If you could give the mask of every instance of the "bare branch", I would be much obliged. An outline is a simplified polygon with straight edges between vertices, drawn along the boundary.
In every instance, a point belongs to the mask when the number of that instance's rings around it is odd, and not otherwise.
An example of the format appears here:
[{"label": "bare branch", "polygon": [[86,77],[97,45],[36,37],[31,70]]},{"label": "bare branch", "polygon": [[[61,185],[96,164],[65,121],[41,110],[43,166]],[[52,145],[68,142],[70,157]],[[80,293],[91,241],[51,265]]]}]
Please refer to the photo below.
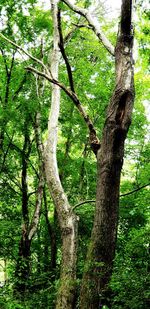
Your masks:
[{"label": "bare branch", "polygon": [[26,67],[27,70],[35,73],[45,78],[50,82],[56,85],[57,85],[69,96],[76,106],[80,114],[84,120],[89,130],[90,134],[90,141],[91,147],[96,156],[97,154],[97,152],[100,147],[100,142],[96,134],[96,131],[91,120],[87,114],[86,113],[78,97],[74,92],[69,89],[63,84],[61,83],[57,80],[56,79],[52,79],[50,76],[43,72],[39,71],[36,69],[32,67]]},{"label": "bare branch", "polygon": [[[91,147],[96,156],[97,154],[97,152],[100,147],[100,143],[98,138],[97,138],[95,129],[92,122],[89,117],[86,113],[80,101],[75,93],[71,90],[66,87],[61,83],[55,79],[53,77],[51,73],[47,68],[42,61],[34,57],[26,51],[21,47],[14,42],[5,37],[4,35],[0,33],[0,36],[8,42],[19,49],[20,50],[33,60],[40,64],[44,69],[44,72],[42,72],[32,67],[26,67],[27,70],[35,73],[45,78],[50,82],[54,84],[59,86],[73,101],[87,125],[89,129],[90,135],[90,141]],[[72,70],[70,69],[69,61],[68,63],[68,70]],[[71,88],[74,89],[73,84],[72,84]],[[72,75],[72,72],[70,71],[68,72],[71,72],[70,79]],[[66,60],[67,62],[67,57]]]},{"label": "bare branch", "polygon": [[[127,193],[121,194],[120,197],[122,197],[133,194],[133,193],[137,192],[146,187],[150,186],[150,183],[147,184],[142,186]],[[83,201],[77,204],[73,207],[73,211],[74,210],[80,206],[84,204],[90,203],[94,203],[97,201],[95,200],[87,200]]]},{"label": "bare branch", "polygon": [[120,197],[123,197],[134,193],[139,191],[144,188],[150,186],[150,183],[147,184],[142,186],[127,193],[121,194]]},{"label": "bare branch", "polygon": [[104,46],[110,54],[114,56],[114,47],[104,34],[100,28],[100,26],[92,17],[89,11],[86,9],[81,8],[75,5],[69,0],[62,0],[67,6],[75,12],[79,14],[84,17],[87,21],[89,25],[92,29],[98,38],[99,40]]},{"label": "bare branch", "polygon": [[84,201],[83,201],[77,204],[73,207],[73,211],[80,206],[85,205],[83,204],[94,203],[97,201],[95,200],[86,200]]},{"label": "bare branch", "polygon": [[85,24],[81,24],[71,23],[75,26],[77,27],[75,28],[84,28],[91,29],[93,28],[89,25]]},{"label": "bare branch", "polygon": [[59,47],[62,55],[65,62],[68,75],[70,85],[70,89],[74,92],[75,92],[73,79],[71,67],[67,56],[65,51],[64,44],[63,36],[62,32],[61,21],[61,12],[62,11],[58,10],[58,14],[57,16],[58,20],[58,24],[59,40]]},{"label": "bare branch", "polygon": [[25,54],[31,59],[36,62],[40,64],[48,74],[50,73],[48,69],[42,61],[37,58],[33,56],[20,46],[11,40],[6,37],[1,33],[0,32],[0,37],[7,41],[7,42],[11,44],[21,51]]},{"label": "bare branch", "polygon": [[61,14],[59,9],[58,12],[58,16],[57,14],[58,19],[58,23],[59,39],[60,39],[59,46],[67,68],[68,75],[70,86],[72,92],[76,97],[78,101],[74,102],[78,109],[80,113],[84,119],[88,127],[90,134],[90,141],[91,147],[96,156],[97,154],[97,152],[100,147],[100,143],[96,135],[96,131],[94,127],[92,122],[89,117],[85,112],[75,93],[73,78],[71,67],[67,56],[65,50],[64,46],[63,37],[61,26]]}]

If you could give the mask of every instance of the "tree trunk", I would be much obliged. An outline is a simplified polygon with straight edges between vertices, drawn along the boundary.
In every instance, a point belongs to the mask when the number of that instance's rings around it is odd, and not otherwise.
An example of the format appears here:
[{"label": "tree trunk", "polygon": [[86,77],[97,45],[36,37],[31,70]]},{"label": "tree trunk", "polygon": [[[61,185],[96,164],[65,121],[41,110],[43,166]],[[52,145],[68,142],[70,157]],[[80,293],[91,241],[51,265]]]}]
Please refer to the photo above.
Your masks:
[{"label": "tree trunk", "polygon": [[[77,221],[76,215],[72,211],[71,207],[65,194],[61,184],[58,171],[56,154],[57,138],[57,134],[58,120],[60,104],[60,88],[56,85],[52,85],[51,111],[50,112],[48,124],[48,133],[47,144],[45,148],[45,170],[47,182],[53,201],[57,211],[59,223],[61,229],[62,241],[62,258],[61,267],[60,284],[57,297],[56,306],[57,309],[69,309],[73,308],[74,299],[75,295],[76,283],[76,265]],[[58,7],[57,9],[58,1],[56,0],[51,0],[51,7],[54,27],[53,42],[53,51],[51,61],[51,73],[54,79],[58,79],[58,70],[60,55],[58,44],[59,44],[58,19],[57,21]]]},{"label": "tree trunk", "polygon": [[51,224],[48,217],[47,201],[46,196],[46,192],[44,189],[44,213],[47,227],[50,243],[51,256],[47,258],[48,262],[48,271],[54,271],[56,268],[56,262],[57,252],[56,235],[54,228]]},{"label": "tree trunk", "polygon": [[29,131],[28,130],[27,122],[25,119],[24,128],[24,141],[22,153],[22,175],[21,179],[22,183],[22,216],[23,220],[22,227],[22,234],[19,246],[18,261],[17,259],[16,269],[15,273],[16,281],[14,288],[15,293],[16,292],[22,293],[24,294],[26,287],[26,283],[29,276],[29,270],[30,248],[30,242],[28,236],[29,221],[28,206],[28,191],[27,178],[27,174],[28,160],[31,148],[30,147]]},{"label": "tree trunk", "polygon": [[26,121],[24,126],[25,128],[25,136],[23,149],[22,154],[22,215],[23,219],[22,230],[22,234],[19,246],[19,252],[18,257],[15,274],[16,274],[16,283],[14,289],[15,292],[19,292],[22,297],[26,289],[28,283],[27,281],[29,277],[30,273],[30,252],[32,240],[37,230],[38,223],[39,221],[43,195],[43,190],[45,182],[44,177],[44,162],[42,161],[43,147],[41,139],[40,128],[40,116],[37,112],[35,122],[35,134],[38,154],[39,154],[40,167],[39,168],[39,179],[38,186],[36,194],[36,201],[34,213],[31,220],[31,222],[29,225],[28,201],[28,194],[27,175],[28,161],[31,150],[31,146],[29,136],[28,125]]},{"label": "tree trunk", "polygon": [[10,90],[11,78],[14,65],[15,50],[12,56],[11,63],[10,62],[10,67],[8,67],[6,59],[6,55],[4,54],[4,50],[1,48],[0,48],[3,60],[5,65],[6,75],[6,85],[4,98],[3,100],[1,96],[1,102],[3,111],[5,116],[3,118],[0,124],[0,150],[3,150],[3,146],[5,133],[6,126],[8,122],[8,117],[6,117],[6,111],[8,107],[9,99]]},{"label": "tree trunk", "polygon": [[80,298],[80,308],[85,309],[93,309],[98,308],[105,304],[108,305],[111,297],[109,288],[109,284],[111,277],[115,253],[118,219],[119,198],[120,178],[124,154],[124,143],[131,121],[131,116],[133,107],[134,95],[133,66],[132,50],[133,42],[133,36],[131,22],[131,14],[132,0],[122,0],[121,21],[115,52],[116,68],[116,86],[108,107],[107,116],[103,131],[101,146],[97,156],[97,167],[98,171],[97,180],[97,185],[96,206],[93,230],[92,231],[91,242],[88,251],[84,274],[82,284]]}]

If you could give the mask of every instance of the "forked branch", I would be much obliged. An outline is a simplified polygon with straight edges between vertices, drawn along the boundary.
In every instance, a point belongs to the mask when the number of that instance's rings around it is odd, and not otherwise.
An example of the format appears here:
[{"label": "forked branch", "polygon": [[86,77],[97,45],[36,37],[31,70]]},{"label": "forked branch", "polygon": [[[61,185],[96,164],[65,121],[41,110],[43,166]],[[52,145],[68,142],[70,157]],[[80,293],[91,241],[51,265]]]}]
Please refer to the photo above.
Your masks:
[{"label": "forked branch", "polygon": [[52,74],[51,73],[42,61],[36,58],[23,49],[22,47],[18,45],[14,42],[10,40],[6,37],[4,35],[0,34],[0,38],[1,37],[8,42],[20,50],[30,58],[38,63],[44,68],[43,72],[36,69],[32,67],[26,67],[26,70],[34,73],[45,78],[50,82],[58,86],[69,96],[76,106],[80,114],[84,120],[89,130],[90,140],[91,147],[96,156],[97,152],[100,147],[100,142],[96,134],[96,131],[92,122],[88,115],[86,113],[78,97],[74,91],[73,82],[73,78],[72,81],[71,81],[72,75],[72,74],[69,62],[67,58],[66,59],[66,63],[68,63],[68,72],[70,72],[70,81],[73,83],[71,85],[70,83],[71,89],[69,89],[63,84],[57,80],[53,78]]},{"label": "forked branch", "polygon": [[71,67],[67,56],[65,50],[64,45],[64,41],[62,32],[61,21],[61,12],[59,8],[57,16],[58,20],[58,24],[59,40],[59,47],[63,58],[65,62],[66,67],[68,75],[69,82],[70,86],[70,89],[74,92],[75,92],[73,78]]},{"label": "forked branch", "polygon": [[58,86],[69,96],[76,106],[80,114],[84,120],[89,130],[90,140],[91,147],[96,156],[97,154],[97,152],[100,147],[100,142],[96,134],[96,131],[92,122],[88,115],[86,113],[77,95],[63,84],[59,82],[59,81],[55,79],[50,77],[50,76],[43,72],[39,71],[36,69],[32,67],[26,67],[27,70],[35,73],[45,78],[50,82]]},{"label": "forked branch", "polygon": [[105,35],[100,28],[100,24],[97,23],[92,17],[90,13],[87,9],[82,8],[75,5],[69,0],[60,0],[63,2],[72,10],[82,16],[86,19],[90,27],[94,32],[98,38],[99,40],[107,50],[110,54],[114,56],[115,50],[114,52],[114,47]]},{"label": "forked branch", "polygon": [[57,14],[58,19],[58,23],[59,41],[59,45],[62,56],[65,62],[68,75],[69,82],[71,91],[73,96],[72,99],[79,111],[81,115],[85,121],[88,127],[90,135],[90,141],[91,147],[96,156],[97,154],[97,152],[100,147],[100,143],[98,137],[97,139],[96,131],[92,122],[88,115],[86,113],[84,109],[75,92],[74,84],[71,66],[70,65],[69,60],[65,51],[63,36],[62,32],[61,21],[61,13],[59,9],[58,11],[58,16]]}]

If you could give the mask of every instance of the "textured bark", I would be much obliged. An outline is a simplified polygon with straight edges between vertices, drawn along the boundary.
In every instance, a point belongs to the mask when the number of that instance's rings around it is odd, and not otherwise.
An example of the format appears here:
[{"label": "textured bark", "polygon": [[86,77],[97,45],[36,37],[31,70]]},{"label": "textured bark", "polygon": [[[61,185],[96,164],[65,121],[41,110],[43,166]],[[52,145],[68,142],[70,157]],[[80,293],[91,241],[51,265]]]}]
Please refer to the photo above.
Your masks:
[{"label": "textured bark", "polygon": [[42,205],[43,193],[45,182],[44,174],[45,170],[44,162],[43,157],[44,147],[42,143],[41,133],[40,126],[40,114],[38,111],[36,114],[35,121],[35,125],[34,130],[35,128],[35,134],[37,149],[39,157],[39,165],[40,163],[39,170],[39,178],[38,185],[36,193],[36,200],[34,213],[29,227],[29,232],[28,234],[29,240],[32,240],[37,230],[37,227],[39,222],[41,207]]},{"label": "textured bark", "polygon": [[47,226],[49,236],[50,240],[51,255],[50,258],[48,256],[48,261],[50,260],[50,262],[48,262],[49,267],[48,265],[48,270],[55,270],[56,266],[57,247],[56,242],[56,234],[54,229],[49,220],[48,215],[48,211],[47,204],[46,193],[44,189],[44,213]]},{"label": "textured bark", "polygon": [[72,141],[72,122],[74,110],[74,105],[71,105],[71,108],[69,114],[69,122],[70,120],[69,128],[67,128],[67,139],[65,145],[65,152],[63,158],[63,166],[61,167],[60,168],[60,179],[63,185],[63,183],[64,179],[66,175],[65,176],[65,172],[64,165],[65,167],[67,165],[69,157],[69,153],[71,149]]},{"label": "textured bark", "polygon": [[[35,138],[36,142],[36,146],[38,154],[39,160],[39,178],[38,185],[36,193],[36,200],[34,213],[30,224],[28,237],[29,237],[30,242],[36,233],[40,217],[40,213],[42,205],[43,194],[45,182],[45,175],[44,154],[44,147],[42,142],[41,125],[41,120],[40,107],[41,109],[40,102],[43,95],[44,87],[44,81],[40,77],[36,77],[36,84],[37,98],[39,102],[39,106],[35,116],[34,129]],[[40,56],[42,60],[43,58],[43,42],[41,39],[41,45]]]},{"label": "textured bark", "polygon": [[123,0],[122,5],[121,24],[115,51],[116,67],[116,86],[108,107],[107,118],[104,126],[101,144],[101,148],[98,152],[97,159],[97,170],[98,168],[97,183],[96,208],[90,246],[88,251],[84,274],[82,283],[80,299],[80,308],[85,309],[94,309],[105,304],[108,305],[111,295],[109,288],[109,284],[112,272],[113,263],[115,252],[118,219],[119,197],[120,177],[124,154],[124,143],[131,121],[131,116],[133,107],[134,95],[133,66],[132,51],[133,39],[133,35],[131,27],[131,7],[132,1],[128,0]]},{"label": "textured bark", "polygon": [[[61,229],[62,241],[62,259],[61,266],[60,285],[57,298],[56,307],[58,309],[69,309],[73,308],[73,304],[75,295],[76,265],[76,249],[77,227],[77,219],[71,208],[63,189],[60,180],[58,171],[56,154],[57,138],[57,134],[58,120],[60,104],[60,88],[56,85],[52,85],[51,111],[50,112],[48,124],[48,133],[47,144],[45,148],[45,170],[47,182],[55,206],[57,211],[59,223]],[[57,5],[59,1],[51,1],[51,6],[53,21],[54,28],[53,45],[54,43],[51,61],[51,73],[54,79],[58,79],[58,69],[60,56],[59,47],[58,48],[59,43],[58,22],[57,18],[58,10]]]}]

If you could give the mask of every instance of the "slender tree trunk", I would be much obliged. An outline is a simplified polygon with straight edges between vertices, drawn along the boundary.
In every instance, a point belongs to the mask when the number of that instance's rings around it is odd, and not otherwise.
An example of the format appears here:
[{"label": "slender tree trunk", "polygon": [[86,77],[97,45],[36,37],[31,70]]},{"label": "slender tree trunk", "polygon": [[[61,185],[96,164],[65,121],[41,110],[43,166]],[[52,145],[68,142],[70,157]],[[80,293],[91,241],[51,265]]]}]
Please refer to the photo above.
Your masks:
[{"label": "slender tree trunk", "polygon": [[[75,295],[76,283],[76,272],[77,228],[77,219],[75,214],[73,214],[71,207],[65,194],[61,184],[58,171],[56,155],[57,137],[58,118],[59,114],[60,102],[60,88],[56,85],[52,85],[51,111],[50,112],[48,124],[48,135],[47,144],[45,150],[45,170],[47,181],[48,186],[57,211],[59,223],[61,231],[62,241],[62,258],[61,267],[60,284],[57,297],[56,306],[57,309],[69,309],[73,308],[74,299]],[[51,7],[54,27],[53,42],[53,51],[51,61],[51,72],[52,76],[56,79],[58,78],[58,70],[60,55],[58,44],[59,44],[58,22],[57,18],[58,10],[57,6],[59,1],[55,0],[51,0]]]},{"label": "slender tree trunk", "polygon": [[134,95],[133,66],[132,52],[133,36],[131,22],[131,14],[132,0],[122,0],[121,20],[115,52],[116,66],[116,86],[108,107],[107,118],[104,126],[101,147],[97,155],[97,167],[98,171],[97,182],[96,208],[93,229],[84,272],[81,290],[80,301],[80,308],[85,309],[93,309],[101,307],[104,304],[108,304],[110,296],[109,291],[109,284],[111,277],[115,252],[118,221],[119,195],[121,168],[122,168],[124,153],[124,143],[131,121],[131,116],[133,107]]},{"label": "slender tree trunk", "polygon": [[42,160],[43,151],[43,147],[41,139],[40,124],[40,114],[37,112],[35,122],[35,135],[36,139],[37,149],[39,156],[40,165],[39,170],[39,180],[36,195],[36,200],[34,213],[31,220],[29,225],[28,201],[28,195],[27,174],[28,160],[30,155],[31,147],[29,136],[28,125],[25,120],[25,136],[23,149],[22,154],[22,215],[23,219],[21,240],[19,246],[19,250],[18,259],[16,267],[16,277],[17,281],[15,285],[14,290],[18,292],[23,295],[26,289],[27,283],[30,273],[30,253],[32,240],[37,230],[38,223],[39,221],[43,195],[43,190],[45,182],[44,177],[44,163]]},{"label": "slender tree trunk", "polygon": [[44,189],[44,203],[45,211],[44,211],[46,223],[47,224],[47,228],[50,240],[50,244],[51,254],[50,258],[48,258],[48,262],[50,260],[48,268],[48,270],[55,270],[56,266],[57,249],[56,240],[56,236],[55,231],[50,222],[48,216],[47,202],[46,197],[46,193]]},{"label": "slender tree trunk", "polygon": [[[0,47],[1,52],[5,67],[6,73],[6,85],[4,99],[1,98],[1,101],[3,112],[7,113],[6,112],[8,106],[9,100],[10,87],[11,79],[14,63],[15,50],[12,56],[11,63],[10,62],[10,67],[8,67],[6,59],[6,55],[4,54],[4,50],[1,48]],[[5,130],[8,120],[6,116],[7,115],[5,115],[2,120],[2,123],[0,125],[0,150],[4,149],[3,148],[4,138],[5,134]]]},{"label": "slender tree trunk", "polygon": [[72,122],[71,122],[73,117],[74,109],[74,105],[71,105],[71,107],[69,115],[70,123],[69,127],[67,131],[67,139],[65,145],[65,151],[63,159],[63,165],[60,171],[60,179],[63,185],[63,181],[65,177],[65,169],[63,168],[66,164],[67,166],[68,157],[69,159],[69,154],[71,147],[72,131]]},{"label": "slender tree trunk", "polygon": [[27,123],[25,120],[24,127],[24,143],[22,153],[22,175],[21,179],[22,183],[22,216],[23,220],[22,229],[22,234],[19,246],[18,260],[17,261],[15,274],[16,280],[15,286],[14,288],[15,292],[24,293],[26,288],[26,283],[29,276],[29,272],[30,266],[29,268],[30,252],[30,242],[28,236],[29,221],[28,206],[28,191],[27,178],[27,174],[28,160],[30,152],[30,146],[29,133]]}]

